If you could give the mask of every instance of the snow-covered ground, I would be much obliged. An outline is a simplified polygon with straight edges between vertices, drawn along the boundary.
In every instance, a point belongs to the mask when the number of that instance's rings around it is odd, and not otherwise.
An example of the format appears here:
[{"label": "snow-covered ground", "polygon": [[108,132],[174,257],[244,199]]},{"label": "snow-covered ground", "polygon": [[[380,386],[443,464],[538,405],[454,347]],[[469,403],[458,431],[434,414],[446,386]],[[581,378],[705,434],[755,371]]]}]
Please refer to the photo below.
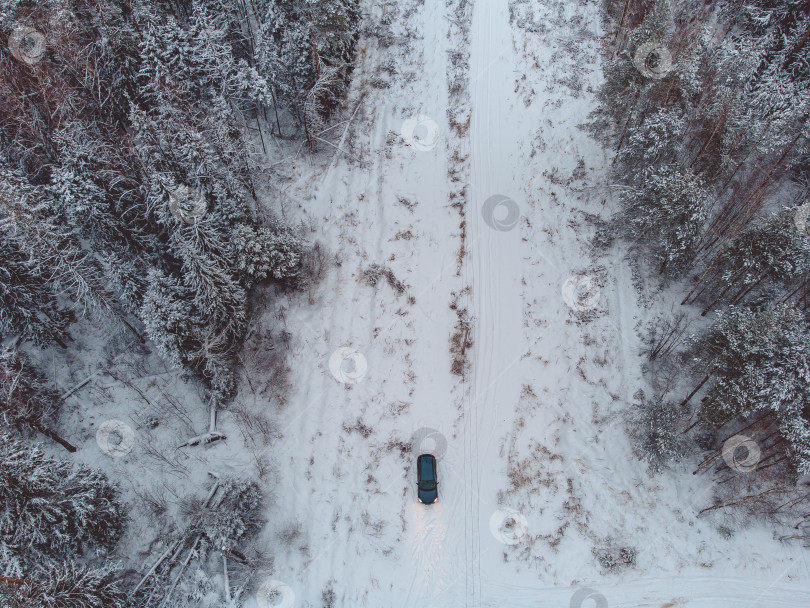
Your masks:
[{"label": "snow-covered ground", "polygon": [[[248,437],[232,411],[219,417],[229,439],[208,449],[174,451],[181,441],[207,429],[203,403],[178,406],[188,417],[167,416],[152,442],[138,440],[127,458],[105,460],[107,470],[129,488],[141,491],[162,471],[161,487],[178,499],[195,489],[204,494],[207,472],[241,474],[267,458],[268,524],[260,541],[269,556],[266,579],[286,583],[284,606],[417,607],[658,606],[800,606],[810,604],[809,549],[777,539],[788,532],[719,511],[696,517],[712,500],[711,478],[691,475],[695,463],[684,463],[653,477],[633,453],[623,417],[643,383],[640,330],[657,311],[641,308],[624,248],[597,255],[590,247],[596,220],[609,217],[613,204],[603,188],[610,159],[577,125],[585,122],[599,78],[599,3],[532,0],[475,1],[469,40],[463,40],[452,0],[406,0],[386,7],[397,43],[389,47],[373,36],[363,37],[343,122],[335,128],[337,150],[324,146],[325,165],[287,149],[288,160],[274,163],[269,209],[303,225],[324,251],[324,277],[309,293],[268,297],[256,327],[290,331],[291,393],[283,406],[266,397],[261,368],[241,387],[238,406],[276,422],[269,445]],[[136,380],[101,378],[70,398],[99,420],[124,417],[143,436],[148,425],[141,401],[126,418],[119,404],[141,390],[140,396],[181,392],[176,374],[156,364],[143,366]],[[451,129],[448,84],[453,52],[470,51],[468,91],[451,99],[470,99],[469,129]],[[417,503],[414,463],[420,451],[438,456],[439,502],[429,507]],[[466,367],[453,374],[452,337],[463,309],[472,321]],[[147,549],[149,522],[137,517],[126,538],[149,563],[163,548]],[[635,550],[635,565],[603,570],[592,549]],[[81,434],[79,457],[96,464],[102,459],[89,428]],[[66,389],[82,377],[61,377],[54,363],[54,374]],[[466,208],[452,205],[466,184]],[[379,264],[376,285],[365,273]],[[381,17],[384,8],[369,2],[368,9]],[[251,595],[245,606],[267,605]]]},{"label": "snow-covered ground", "polygon": [[[309,305],[300,298],[290,303],[285,322],[294,336],[294,395],[279,417],[284,436],[271,448],[279,463],[279,501],[268,511],[276,528],[300,521],[302,533],[288,551],[276,554],[275,578],[289,584],[299,605],[320,605],[323,590],[333,590],[336,606],[525,606],[600,605],[598,597],[574,592],[588,586],[613,606],[798,606],[810,601],[806,549],[774,540],[776,530],[696,513],[712,502],[710,480],[691,475],[689,465],[652,477],[632,453],[622,416],[642,382],[639,329],[651,313],[640,309],[622,249],[600,259],[591,254],[592,216],[609,217],[612,202],[591,186],[605,184],[607,155],[576,126],[586,121],[598,80],[599,7],[596,3],[514,2],[512,23],[508,0],[476,1],[470,38],[469,96],[473,113],[466,142],[448,126],[448,51],[464,48],[465,41],[447,35],[456,16],[436,0],[404,4],[393,15],[396,33],[410,38],[407,52],[366,42],[347,112],[361,105],[342,147],[361,161],[340,152],[322,177],[302,162],[288,169],[300,216],[335,259]],[[440,501],[430,508],[416,503],[414,460],[420,450],[439,456]],[[451,374],[450,340],[457,319],[454,308],[467,308],[473,321],[469,368],[463,376]],[[464,232],[466,255],[457,274],[463,218],[450,206],[448,172],[460,157],[469,176]],[[330,371],[330,358],[341,346],[357,350],[368,366],[362,378],[339,382]],[[616,546],[636,549],[635,567],[603,572],[591,548]],[[373,288],[360,276],[372,263],[387,267],[407,287],[401,295],[383,279]],[[388,88],[374,89],[367,84],[391,61],[396,69]],[[364,362],[347,349],[345,367]],[[406,138],[419,115],[415,146]],[[434,146],[428,118],[438,125],[438,142]],[[590,287],[591,298],[577,299],[577,288]]]}]

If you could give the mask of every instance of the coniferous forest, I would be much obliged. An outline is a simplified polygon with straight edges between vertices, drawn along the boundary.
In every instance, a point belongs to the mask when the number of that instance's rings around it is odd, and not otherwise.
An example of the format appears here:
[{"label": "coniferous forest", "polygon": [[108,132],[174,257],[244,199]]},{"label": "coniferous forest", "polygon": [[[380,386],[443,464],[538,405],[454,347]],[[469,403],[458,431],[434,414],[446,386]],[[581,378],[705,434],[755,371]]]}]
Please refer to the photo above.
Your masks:
[{"label": "coniferous forest", "polygon": [[[356,0],[167,0],[1,0],[0,11],[0,334],[4,341],[0,358],[0,410],[6,431],[76,449],[55,431],[61,400],[21,347],[71,349],[71,327],[82,320],[125,327],[139,343],[150,342],[170,364],[182,366],[199,382],[214,412],[234,397],[236,356],[251,316],[249,293],[257,285],[271,283],[298,290],[308,281],[309,245],[296,229],[259,211],[253,148],[272,136],[298,140],[312,152],[318,148],[317,136],[341,102],[351,74],[356,45],[357,9]],[[0,449],[3,511],[0,515],[0,563],[3,605],[52,608],[128,606],[133,597],[143,606],[159,605],[154,581],[125,593],[116,565],[100,557],[114,546],[127,519],[114,485],[100,473],[43,452],[6,434]],[[256,486],[224,481],[215,500],[235,503],[231,520],[213,523],[207,517],[190,552],[203,553],[257,529],[251,515],[259,501]],[[214,428],[198,442],[217,440]]]},{"label": "coniferous forest", "polygon": [[[285,552],[300,558],[298,574],[334,567],[318,593],[324,607],[368,605],[376,591],[414,602],[419,588],[442,589],[433,573],[464,572],[451,605],[487,606],[481,554],[537,566],[542,584],[575,587],[588,576],[557,576],[555,558],[574,550],[562,563],[592,560],[608,577],[645,559],[632,538],[621,543],[587,512],[588,481],[607,456],[587,453],[619,418],[629,457],[609,474],[622,511],[644,510],[673,479],[708,479],[709,492],[672,517],[688,524],[731,513],[736,527],[766,525],[777,542],[810,538],[810,0],[51,0],[0,0],[0,608],[291,608],[291,588],[270,576]],[[160,385],[166,400],[138,418],[140,460],[119,479],[85,454],[95,441],[111,461],[133,450],[132,429],[116,418],[96,424],[119,406],[121,386],[154,407],[138,380],[175,375],[197,410]],[[379,496],[405,503],[415,491],[414,458],[439,451],[439,495],[460,492],[430,512],[374,509]],[[356,595],[339,580],[390,559],[407,573],[408,593],[369,574]],[[275,523],[269,506],[286,493],[312,507],[305,516]],[[574,303],[554,271],[580,285],[587,266],[587,293]],[[278,465],[266,456],[285,436],[297,452]],[[625,476],[656,487],[641,498],[619,485]],[[559,113],[584,99],[589,106],[574,127]],[[575,452],[567,424],[584,424],[587,447]],[[607,298],[624,267],[631,296]],[[634,337],[608,342],[600,318]],[[589,556],[565,543],[578,532],[593,545]],[[233,461],[202,455],[230,441]],[[124,356],[138,374],[122,375],[113,364]],[[311,352],[315,371],[290,374]],[[280,425],[272,416],[291,404],[299,408]],[[108,409],[83,410],[88,391]],[[146,529],[155,536],[132,547],[125,541]],[[711,528],[730,543],[734,533],[724,522]],[[498,530],[483,504],[506,514]],[[587,349],[600,342],[606,353],[586,362]],[[290,214],[277,213],[274,197],[292,202]],[[271,525],[278,553],[261,545]],[[131,481],[140,476],[156,479],[157,491]],[[170,442],[142,438],[159,426]],[[568,144],[576,151],[576,168],[565,167]],[[427,542],[432,533],[456,563]],[[562,346],[543,352],[555,331]]]},{"label": "coniferous forest", "polygon": [[606,3],[611,28],[605,39],[604,81],[597,94],[599,103],[587,128],[615,153],[610,175],[621,207],[600,239],[603,245],[618,235],[640,251],[673,307],[650,328],[646,373],[654,379],[656,394],[639,396],[634,416],[639,449],[654,469],[702,450],[704,454],[696,473],[719,464],[716,504],[706,510],[734,503],[761,515],[786,515],[793,525],[807,517],[808,487],[804,479],[810,470],[810,340],[810,242],[807,229],[810,187],[810,5],[806,2],[735,1],[704,3],[636,2],[631,0]]}]

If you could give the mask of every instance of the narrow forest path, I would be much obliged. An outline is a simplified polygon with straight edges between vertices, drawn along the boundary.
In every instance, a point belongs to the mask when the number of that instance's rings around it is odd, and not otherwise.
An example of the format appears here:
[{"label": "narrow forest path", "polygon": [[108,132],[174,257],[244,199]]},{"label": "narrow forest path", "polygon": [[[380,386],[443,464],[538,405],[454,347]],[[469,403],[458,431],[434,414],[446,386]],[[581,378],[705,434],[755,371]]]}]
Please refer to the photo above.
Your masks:
[{"label": "narrow forest path", "polygon": [[511,427],[511,415],[519,397],[521,385],[520,360],[526,349],[526,340],[522,330],[522,307],[520,288],[523,271],[520,219],[524,185],[521,181],[519,139],[521,132],[516,124],[515,61],[507,0],[490,0],[476,3],[473,19],[470,79],[472,100],[469,219],[470,231],[470,255],[464,269],[465,282],[472,287],[472,313],[474,320],[474,340],[469,396],[464,424],[466,501],[465,508],[467,554],[467,606],[483,605],[481,552],[498,552],[497,541],[488,531],[488,521],[498,508],[495,499],[502,467],[498,441]]}]

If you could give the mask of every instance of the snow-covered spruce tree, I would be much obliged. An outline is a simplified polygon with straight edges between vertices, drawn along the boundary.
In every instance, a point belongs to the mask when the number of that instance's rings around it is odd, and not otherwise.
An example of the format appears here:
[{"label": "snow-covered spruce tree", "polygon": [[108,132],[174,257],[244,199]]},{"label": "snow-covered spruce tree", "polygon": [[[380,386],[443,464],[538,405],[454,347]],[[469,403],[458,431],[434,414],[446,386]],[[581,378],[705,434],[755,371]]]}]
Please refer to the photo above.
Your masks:
[{"label": "snow-covered spruce tree", "polygon": [[20,250],[18,243],[0,233],[0,335],[11,335],[18,334],[40,346],[44,346],[55,342],[66,348],[68,326],[71,320],[71,314],[59,306],[56,295],[51,288],[48,277],[42,274],[45,269]]},{"label": "snow-covered spruce tree", "polygon": [[120,584],[120,575],[117,566],[109,564],[96,568],[78,564],[71,559],[62,563],[44,564],[29,574],[25,578],[12,581],[0,581],[0,605],[4,608],[127,608],[131,606]]},{"label": "snow-covered spruce tree", "polygon": [[76,466],[68,461],[49,457],[36,445],[30,446],[3,434],[0,438],[0,561],[0,568],[9,576],[23,579],[30,570],[48,562],[57,562],[83,555],[89,550],[100,552],[111,549],[122,534],[125,518],[123,508],[118,501],[118,491],[101,472],[82,465]]},{"label": "snow-covered spruce tree", "polygon": [[218,97],[223,97],[244,111],[252,111],[254,103],[269,106],[272,101],[269,85],[249,63],[244,37],[239,33],[233,4],[209,0],[194,0],[191,4],[191,14],[188,23],[181,25],[172,16],[162,20],[155,15],[151,6],[143,4],[138,14],[144,26],[140,47],[142,60],[138,75],[142,100],[157,104],[168,99],[166,95],[189,104],[200,107]]},{"label": "snow-covered spruce tree", "polygon": [[802,313],[787,305],[779,305],[772,308],[756,312],[742,308],[732,307],[720,315],[706,334],[695,341],[691,357],[700,373],[708,374],[713,378],[700,409],[700,418],[708,423],[721,427],[734,420],[765,416],[772,417],[785,444],[785,450],[794,468],[801,474],[810,473],[810,427],[804,416],[806,405],[810,400],[810,329]]},{"label": "snow-covered spruce tree", "polygon": [[[124,319],[118,308],[142,316],[162,350],[194,371],[222,398],[232,392],[233,353],[245,328],[247,289],[257,280],[252,269],[272,280],[292,281],[296,254],[288,238],[271,238],[258,227],[249,138],[245,137],[245,121],[274,102],[272,88],[255,68],[250,34],[255,32],[254,11],[261,5],[194,0],[156,4],[147,0],[95,0],[91,3],[45,1],[4,5],[16,18],[55,33],[47,55],[33,70],[14,60],[0,64],[0,128],[4,160],[0,190],[3,213],[0,228],[6,272],[0,278],[0,333],[21,333],[41,343],[61,339],[69,315],[56,315],[56,295],[69,295],[83,307],[97,304]],[[236,260],[230,242],[231,232],[241,226],[258,234]],[[171,207],[185,188],[188,200],[203,201],[199,217],[189,218]],[[171,283],[173,296],[158,307],[156,273]],[[312,1],[307,17],[316,21],[324,7],[354,4]],[[340,36],[324,37],[323,47],[338,43]],[[15,281],[25,282],[31,289],[14,291]],[[9,212],[11,203],[25,202]]]},{"label": "snow-covered spruce tree", "polygon": [[57,140],[60,145],[60,164],[53,174],[50,189],[54,196],[54,207],[74,226],[80,230],[83,237],[106,243],[116,240],[122,235],[120,218],[112,214],[104,185],[96,182],[103,168],[97,160],[104,157],[107,151],[102,149],[98,141],[87,136],[78,125],[72,126],[57,134]]},{"label": "snow-covered spruce tree", "polygon": [[59,395],[47,385],[44,379],[23,353],[9,348],[0,350],[0,418],[6,425],[13,426],[20,430],[29,429],[43,434],[72,452],[77,449],[53,431],[51,426],[56,419],[61,405]]},{"label": "snow-covered spruce tree", "polygon": [[315,79],[310,33],[298,14],[292,8],[292,3],[288,6],[276,0],[259,1],[260,9],[260,26],[256,50],[257,66],[261,75],[266,78],[281,102],[296,115],[298,108],[297,104],[299,97]]},{"label": "snow-covered spruce tree", "polygon": [[233,257],[245,283],[250,286],[270,278],[288,285],[297,285],[301,279],[302,269],[302,259],[305,247],[303,241],[289,230],[280,226],[268,227],[241,224],[232,231],[229,243],[233,253]]},{"label": "snow-covered spruce tree", "polygon": [[148,334],[162,355],[175,364],[183,365],[195,372],[213,392],[213,396],[220,402],[226,401],[233,395],[234,381],[231,369],[234,346],[244,331],[246,319],[246,295],[244,289],[217,263],[206,264],[212,257],[187,253],[183,278],[177,279],[156,269],[150,273],[141,311],[141,316]]},{"label": "snow-covered spruce tree", "polygon": [[[166,232],[166,241],[163,247],[164,269],[151,269],[140,313],[148,334],[165,356],[192,369],[213,389],[218,400],[225,400],[232,395],[233,383],[229,369],[232,365],[232,351],[244,331],[247,313],[247,295],[233,261],[229,258],[228,235],[232,227],[250,223],[247,202],[250,185],[248,166],[233,166],[231,158],[205,136],[214,130],[170,118],[171,112],[162,110],[155,118],[138,109],[133,109],[133,122],[139,133],[136,141],[150,180],[149,203],[162,230]],[[180,199],[194,201],[192,210],[183,215]]]},{"label": "snow-covered spruce tree", "polygon": [[337,106],[345,90],[355,55],[359,18],[358,0],[260,0],[259,5],[260,34],[257,46],[257,67],[295,118],[304,126],[310,146],[324,121]]},{"label": "snow-covered spruce tree", "polygon": [[679,412],[676,404],[659,397],[654,399],[642,398],[640,403],[632,412],[631,421],[635,438],[635,448],[648,463],[651,471],[658,472],[671,462],[677,462],[683,457],[685,449],[680,427],[683,417]]},{"label": "snow-covered spruce tree", "polygon": [[119,142],[110,141],[111,136],[98,125],[84,125],[76,120],[54,134],[54,144],[57,148],[58,162],[52,169],[51,179],[47,189],[53,198],[55,212],[84,239],[88,241],[93,251],[102,256],[115,256],[118,260],[135,259],[154,261],[160,235],[155,233],[142,195],[137,160],[129,155]]},{"label": "snow-covered spruce tree", "polygon": [[[163,32],[170,38],[169,47],[186,45],[178,57],[158,47],[143,65],[138,78],[147,85],[148,99],[139,106],[134,104],[130,116],[135,133],[134,142],[149,185],[147,201],[161,230],[165,232],[164,263],[151,271],[140,315],[150,336],[166,356],[194,370],[206,383],[219,403],[233,395],[233,353],[243,334],[247,318],[247,289],[262,278],[288,279],[300,264],[300,244],[279,227],[276,237],[259,228],[250,211],[253,193],[252,167],[247,156],[247,144],[235,122],[228,95],[238,95],[238,85],[228,85],[236,69],[227,58],[227,45],[215,35],[217,31],[199,27],[199,33],[181,32],[177,25],[155,26],[145,45],[154,37],[156,48]],[[186,73],[188,83],[174,85],[175,72]],[[248,244],[247,236],[234,244],[230,242],[234,234],[253,235]],[[208,67],[201,64],[203,51],[211,55]],[[198,111],[188,112],[188,104],[206,105]],[[206,18],[204,12],[197,11],[192,20]],[[206,40],[205,44],[196,40],[198,35]],[[191,210],[182,210],[191,201]]]},{"label": "snow-covered spruce tree", "polygon": [[0,233],[5,241],[9,241],[34,264],[38,274],[44,277],[58,293],[64,293],[83,308],[101,308],[109,311],[113,309],[110,297],[103,284],[100,269],[89,257],[67,227],[59,222],[53,207],[53,202],[45,192],[32,186],[19,172],[12,171],[0,158]]},{"label": "snow-covered spruce tree", "polygon": [[660,271],[675,277],[683,272],[693,260],[695,246],[700,236],[707,210],[708,192],[702,179],[688,170],[683,170],[673,164],[645,169],[640,175],[639,186],[624,192],[620,196],[622,209],[619,215],[619,220],[629,239],[647,246],[659,266]]}]

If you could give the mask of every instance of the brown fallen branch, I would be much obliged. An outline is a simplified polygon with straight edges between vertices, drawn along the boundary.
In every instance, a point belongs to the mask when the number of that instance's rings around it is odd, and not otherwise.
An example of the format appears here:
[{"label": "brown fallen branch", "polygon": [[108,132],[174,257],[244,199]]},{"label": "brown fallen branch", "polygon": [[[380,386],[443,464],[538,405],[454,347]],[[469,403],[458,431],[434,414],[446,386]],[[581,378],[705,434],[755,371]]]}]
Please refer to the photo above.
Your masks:
[{"label": "brown fallen branch", "polygon": [[720,503],[703,509],[698,513],[698,517],[705,512],[721,508],[740,505],[760,497],[777,494],[784,494],[789,493],[793,490],[778,488],[773,488],[775,489],[768,490],[755,494],[746,496],[736,501],[725,503],[727,502]]},{"label": "brown fallen branch", "polygon": [[22,585],[27,583],[29,581],[12,577],[4,576],[0,576],[0,582],[10,583],[11,584]]},{"label": "brown fallen branch", "polygon": [[222,547],[221,551],[223,556],[231,560],[243,565],[248,563],[248,558],[244,554],[237,550],[232,548],[226,547]]}]

